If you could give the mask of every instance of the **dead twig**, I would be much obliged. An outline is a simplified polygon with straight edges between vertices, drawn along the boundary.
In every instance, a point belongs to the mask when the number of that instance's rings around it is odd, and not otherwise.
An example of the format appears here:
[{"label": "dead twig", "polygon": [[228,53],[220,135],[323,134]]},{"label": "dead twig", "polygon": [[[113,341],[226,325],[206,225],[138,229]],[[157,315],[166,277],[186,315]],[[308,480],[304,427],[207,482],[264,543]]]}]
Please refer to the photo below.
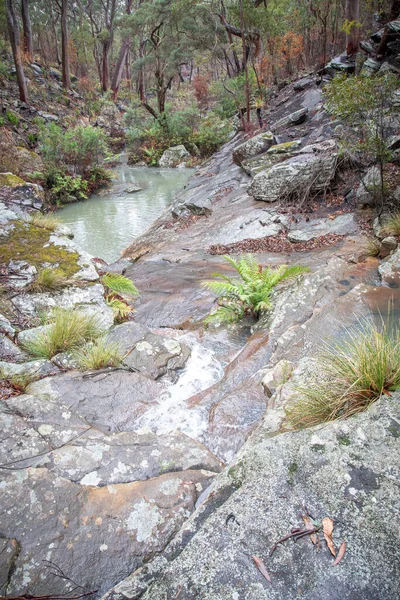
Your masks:
[{"label": "dead twig", "polygon": [[296,541],[303,537],[317,533],[320,529],[320,527],[315,527],[311,529],[300,529],[296,528],[295,530],[278,540],[273,546],[270,552],[269,556],[273,556],[272,555],[279,545],[287,540],[292,538]]}]

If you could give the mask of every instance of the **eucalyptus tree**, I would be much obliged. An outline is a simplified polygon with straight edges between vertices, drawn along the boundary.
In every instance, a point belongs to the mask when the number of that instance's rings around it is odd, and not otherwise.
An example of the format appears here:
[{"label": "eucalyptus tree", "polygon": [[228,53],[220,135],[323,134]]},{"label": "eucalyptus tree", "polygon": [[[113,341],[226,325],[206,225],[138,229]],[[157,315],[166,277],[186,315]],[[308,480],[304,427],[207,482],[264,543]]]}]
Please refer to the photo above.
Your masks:
[{"label": "eucalyptus tree", "polygon": [[17,80],[19,91],[19,97],[22,102],[28,102],[28,94],[26,81],[24,73],[20,48],[20,44],[19,27],[12,0],[6,0],[6,14],[9,37],[16,70]]}]

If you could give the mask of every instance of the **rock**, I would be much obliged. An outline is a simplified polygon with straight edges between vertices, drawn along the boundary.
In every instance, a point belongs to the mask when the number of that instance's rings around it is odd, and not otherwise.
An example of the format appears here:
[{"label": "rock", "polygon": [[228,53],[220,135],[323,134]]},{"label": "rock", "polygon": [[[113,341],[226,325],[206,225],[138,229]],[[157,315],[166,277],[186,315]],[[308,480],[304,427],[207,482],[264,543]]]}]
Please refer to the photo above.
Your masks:
[{"label": "rock", "polygon": [[[2,490],[2,505],[0,511],[0,529],[6,537],[12,538],[15,531],[18,536],[19,550],[7,586],[7,594],[17,595],[30,594],[35,596],[50,593],[58,595],[69,595],[72,587],[71,580],[79,583],[83,589],[96,590],[98,595],[104,592],[147,560],[161,551],[171,537],[176,533],[193,510],[197,497],[215,474],[204,471],[189,470],[182,474],[170,473],[145,481],[97,487],[80,485],[52,473],[45,468],[29,468],[5,472],[2,483],[6,484]],[[71,579],[53,576],[52,570],[43,565],[49,560]]]},{"label": "rock", "polygon": [[374,234],[379,240],[383,240],[386,236],[386,230],[385,226],[381,223],[381,220],[377,217],[376,217],[373,222],[373,230]]},{"label": "rock", "polygon": [[293,151],[298,149],[301,145],[301,140],[293,140],[295,141],[291,141],[271,146],[268,151],[269,154],[278,154],[282,153],[285,154],[289,152],[293,152]]},{"label": "rock", "polygon": [[290,152],[282,153],[272,154],[267,151],[259,156],[243,161],[242,166],[243,170],[251,176],[253,177],[259,172],[269,168],[276,164],[285,160],[290,157]]},{"label": "rock", "polygon": [[388,141],[388,148],[391,150],[396,150],[400,149],[400,135],[394,135],[396,136],[392,136]]},{"label": "rock", "polygon": [[62,352],[57,354],[51,358],[51,362],[63,371],[68,370],[79,369],[79,361],[75,357],[73,353],[66,352]]},{"label": "rock", "polygon": [[4,315],[0,314],[0,332],[4,334],[13,336],[15,333],[15,328],[12,326],[10,322]]},{"label": "rock", "polygon": [[38,115],[48,122],[57,122],[59,121],[59,117],[56,115],[42,111],[38,111]]},{"label": "rock", "polygon": [[379,265],[378,270],[380,276],[382,281],[390,285],[394,283],[394,281],[399,279],[400,275],[400,249],[397,249],[391,256]]},{"label": "rock", "polygon": [[[391,600],[397,595],[400,554],[399,529],[392,526],[396,519],[399,487],[393,475],[400,467],[400,457],[397,451],[399,433],[399,393],[392,398],[385,396],[367,411],[349,419],[298,432],[269,436],[268,413],[262,426],[250,438],[233,463],[214,482],[211,495],[197,510],[163,554],[122,582],[104,596],[102,600],[159,600],[173,597],[178,593],[185,599],[223,600],[234,598],[277,600],[298,596],[308,600],[342,598],[378,600]],[[332,567],[334,560],[323,540],[318,553],[307,537],[294,544],[290,542],[282,543],[270,557],[269,552],[277,540],[290,532],[293,527],[303,527],[301,516],[304,505],[319,520],[328,515],[334,522],[333,540],[337,550],[343,540],[347,541],[347,550],[339,566]],[[271,583],[267,582],[249,557],[244,559],[244,552],[261,557],[271,578]],[[234,515],[235,519],[227,523],[227,515]]]},{"label": "rock", "polygon": [[24,176],[29,173],[38,172],[44,172],[44,165],[42,160],[40,156],[36,153],[26,148],[19,146],[15,146],[15,169],[20,175]]},{"label": "rock", "polygon": [[0,202],[4,202],[6,205],[15,204],[28,208],[32,207],[38,209],[42,208],[44,200],[44,192],[42,187],[35,184],[27,183],[20,178],[10,173],[0,173]]},{"label": "rock", "polygon": [[27,354],[22,351],[7,337],[2,333],[0,333],[0,361],[10,361],[21,362],[27,358]]},{"label": "rock", "polygon": [[398,246],[398,242],[396,238],[392,236],[387,236],[389,237],[386,237],[382,240],[379,255],[382,259],[387,257],[396,250]]},{"label": "rock", "polygon": [[143,340],[150,331],[147,327],[135,322],[129,322],[115,326],[109,331],[105,337],[106,341],[112,344],[116,344],[124,355],[131,351],[139,341]]},{"label": "rock", "polygon": [[32,63],[34,64],[30,64],[31,69],[37,74],[40,75],[42,74],[42,69],[39,65]]},{"label": "rock", "polygon": [[128,195],[129,194],[135,193],[144,190],[142,189],[144,188],[139,185],[133,184],[126,188],[125,191]]},{"label": "rock", "polygon": [[183,161],[181,160],[191,157],[184,145],[176,145],[178,146],[171,147],[165,150],[159,161],[159,166],[163,168],[170,168],[175,167]]},{"label": "rock", "polygon": [[246,141],[235,148],[232,153],[232,156],[234,163],[240,166],[242,162],[266,151],[275,143],[275,138],[271,131],[267,131],[251,138]]},{"label": "rock", "polygon": [[121,125],[121,113],[117,106],[112,102],[103,105],[101,109],[100,114],[97,118],[96,122],[97,126],[111,130],[120,129]]},{"label": "rock", "polygon": [[12,274],[10,278],[10,282],[14,290],[15,289],[21,289],[26,287],[30,285],[33,281],[37,272],[36,266],[30,265],[26,260],[11,260],[8,264],[9,269]]},{"label": "rock", "polygon": [[372,75],[376,73],[376,72],[380,70],[382,64],[381,62],[369,57],[364,63],[362,67],[361,73],[365,75]]},{"label": "rock", "polygon": [[330,234],[345,235],[353,234],[358,232],[358,227],[353,214],[344,214],[332,219],[327,218],[317,219],[312,219],[308,221],[301,222],[295,225],[296,229],[289,231],[288,238],[291,242],[306,242],[313,239]]},{"label": "rock", "polygon": [[35,381],[49,376],[59,374],[59,369],[49,361],[44,359],[27,362],[21,364],[17,364],[8,362],[0,361],[0,373],[2,378],[7,379],[11,379],[15,377],[28,381]]},{"label": "rock", "polygon": [[315,82],[313,78],[314,77],[306,77],[295,82],[293,88],[295,92],[299,92],[309,88],[313,86]]},{"label": "rock", "polygon": [[287,360],[281,360],[272,368],[267,370],[261,382],[264,389],[265,394],[269,397],[273,396],[276,391],[278,387],[285,383],[290,377],[292,373],[294,367],[293,363]]},{"label": "rock", "polygon": [[301,124],[305,122],[308,112],[308,108],[302,108],[286,116],[279,120],[274,124],[274,128],[277,129],[288,127]]},{"label": "rock", "polygon": [[322,190],[327,187],[334,176],[336,168],[337,153],[326,152],[318,153],[314,152],[297,155],[256,174],[248,189],[248,193],[256,199],[268,202],[274,202],[283,198],[295,195],[301,200],[305,194]]},{"label": "rock", "polygon": [[0,202],[0,225],[6,225],[11,221],[16,220],[18,217],[17,213],[10,209],[2,202]]},{"label": "rock", "polygon": [[340,55],[334,58],[326,65],[325,70],[327,73],[334,76],[338,71],[348,73],[353,73],[355,70],[355,61],[353,57],[349,57],[345,54]]},{"label": "rock", "polygon": [[379,192],[381,183],[380,172],[379,168],[376,166],[374,166],[369,169],[362,179],[357,190],[356,195],[356,203],[359,205],[366,205],[375,206],[375,200],[376,196]]},{"label": "rock", "polygon": [[62,74],[58,69],[51,67],[49,69],[49,75],[53,77],[59,81],[62,81]]}]

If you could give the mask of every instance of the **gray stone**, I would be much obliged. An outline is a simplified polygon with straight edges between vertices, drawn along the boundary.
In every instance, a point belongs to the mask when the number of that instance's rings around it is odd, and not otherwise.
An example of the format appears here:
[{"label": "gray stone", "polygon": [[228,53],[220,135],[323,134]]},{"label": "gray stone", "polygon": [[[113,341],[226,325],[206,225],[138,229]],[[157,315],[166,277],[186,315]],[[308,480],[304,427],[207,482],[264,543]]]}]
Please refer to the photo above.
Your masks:
[{"label": "gray stone", "polygon": [[264,389],[265,394],[269,397],[273,396],[279,386],[283,385],[291,376],[294,367],[293,363],[287,360],[281,360],[272,368],[266,370],[263,376],[261,383]]},{"label": "gray stone", "polygon": [[345,235],[353,234],[358,232],[358,227],[353,214],[344,214],[332,219],[325,218],[321,219],[312,219],[308,221],[301,222],[295,225],[296,229],[289,231],[288,238],[291,242],[306,242],[313,239],[330,234]]},{"label": "gray stone", "polygon": [[390,284],[399,279],[400,275],[400,249],[397,249],[391,256],[380,264],[378,268],[378,271],[382,281],[386,283]]},{"label": "gray stone", "polygon": [[367,172],[362,179],[357,190],[356,195],[356,203],[359,205],[368,205],[375,206],[375,199],[380,190],[381,182],[380,171],[377,166],[372,166]]},{"label": "gray stone", "polygon": [[57,69],[53,67],[50,67],[49,70],[49,74],[53,77],[60,81],[62,81],[62,73]]},{"label": "gray stone", "polygon": [[43,111],[38,111],[38,115],[48,122],[57,122],[59,121],[59,117],[56,115]]},{"label": "gray stone", "polygon": [[379,61],[373,59],[373,58],[369,57],[363,64],[362,68],[361,73],[367,75],[372,75],[376,73],[376,72],[380,70],[382,63]]},{"label": "gray stone", "polygon": [[257,135],[249,139],[236,147],[232,152],[232,156],[234,163],[240,166],[242,162],[267,151],[275,142],[274,135],[269,131]]},{"label": "gray stone", "polygon": [[79,360],[75,357],[74,353],[66,352],[56,354],[56,355],[51,358],[51,362],[63,371],[68,370],[79,369]]},{"label": "gray stone", "polygon": [[267,152],[270,154],[286,154],[294,151],[298,149],[301,145],[301,140],[293,140],[295,141],[290,141],[278,144],[271,146]]},{"label": "gray stone", "polygon": [[8,265],[11,272],[9,279],[10,284],[12,285],[13,289],[21,289],[26,287],[30,285],[33,281],[37,272],[37,270],[35,266],[29,264],[27,261],[11,260]]},{"label": "gray stone", "polygon": [[183,159],[186,159],[190,157],[190,155],[184,145],[176,145],[178,146],[171,147],[165,150],[159,161],[159,166],[163,168],[168,168],[177,167],[181,163]]},{"label": "gray stone", "polygon": [[290,157],[290,152],[273,154],[266,152],[256,157],[248,160],[243,161],[242,166],[243,170],[248,174],[253,177],[259,172],[269,168],[276,164],[285,160]]},{"label": "gray stone", "polygon": [[144,190],[142,189],[144,188],[139,185],[135,184],[131,184],[128,188],[125,189],[126,194],[130,194],[138,192]]},{"label": "gray stone", "polygon": [[15,560],[18,555],[19,551],[19,545],[16,539],[9,539],[1,537],[0,540],[0,555],[2,559],[0,563],[0,594],[5,595],[7,591],[7,586],[10,576],[11,571]]},{"label": "gray stone", "polygon": [[27,355],[19,348],[4,334],[0,333],[0,360],[5,361],[11,361],[20,362],[26,359]]},{"label": "gray stone", "polygon": [[295,92],[305,91],[304,90],[313,86],[315,82],[313,78],[314,77],[306,77],[295,82],[293,88]]},{"label": "gray stone", "polygon": [[35,381],[51,375],[59,374],[59,369],[49,361],[44,359],[40,359],[18,364],[2,361],[0,361],[0,373],[2,378],[9,379],[16,377],[30,381]]},{"label": "gray stone", "polygon": [[398,242],[396,238],[393,236],[388,236],[383,239],[381,243],[380,253],[379,254],[380,258],[385,258],[387,257],[396,250],[398,246]]},{"label": "gray stone", "polygon": [[[397,596],[400,571],[400,546],[399,529],[392,526],[396,520],[399,485],[394,474],[400,469],[400,456],[397,450],[400,431],[399,394],[392,398],[384,397],[366,412],[346,420],[298,432],[269,436],[268,414],[263,424],[251,437],[232,464],[214,482],[210,496],[197,510],[163,554],[125,580],[104,596],[104,600],[165,600],[179,594],[186,600],[224,600],[231,598],[278,600],[297,596],[307,600],[349,599],[390,600]],[[305,505],[317,521],[329,516],[334,522],[333,542],[337,550],[344,539],[347,543],[347,551],[339,565],[334,567],[334,560],[322,537],[320,553],[306,536],[295,544],[291,541],[283,542],[270,557],[270,552],[275,542],[296,527],[305,527],[301,517]],[[269,573],[271,583],[264,578],[251,559],[251,555],[260,557]]]},{"label": "gray stone", "polygon": [[13,336],[15,333],[15,329],[11,324],[9,320],[4,315],[0,314],[0,332],[4,334]]},{"label": "gray stone", "polygon": [[335,175],[337,153],[326,152],[318,153],[314,152],[291,157],[285,161],[255,175],[248,189],[248,193],[258,200],[273,202],[296,194],[300,200],[309,193],[325,189]]},{"label": "gray stone", "polygon": [[17,213],[12,210],[5,205],[4,202],[0,202],[0,225],[5,225],[9,223],[9,221],[15,220],[18,218]]},{"label": "gray stone", "polygon": [[[8,206],[14,204],[28,208],[33,207],[37,209],[42,208],[44,200],[44,191],[42,187],[36,184],[28,183],[10,173],[0,173],[0,202],[4,203]],[[9,185],[7,182],[8,180],[12,182]]]},{"label": "gray stone", "polygon": [[277,129],[298,125],[304,123],[307,117],[308,113],[308,108],[302,108],[286,116],[279,120],[274,124],[274,128]]}]

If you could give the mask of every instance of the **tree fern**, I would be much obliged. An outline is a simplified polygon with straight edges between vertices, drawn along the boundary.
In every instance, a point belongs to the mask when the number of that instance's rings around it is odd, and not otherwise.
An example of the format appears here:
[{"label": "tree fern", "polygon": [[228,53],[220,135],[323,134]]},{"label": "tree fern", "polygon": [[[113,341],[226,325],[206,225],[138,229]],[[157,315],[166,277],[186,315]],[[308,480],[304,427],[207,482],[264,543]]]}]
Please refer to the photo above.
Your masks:
[{"label": "tree fern", "polygon": [[293,279],[310,270],[309,267],[280,265],[279,267],[268,267],[264,269],[257,261],[256,257],[251,254],[245,254],[238,259],[228,256],[223,257],[231,264],[238,273],[239,277],[230,277],[220,273],[213,273],[212,277],[216,277],[220,281],[206,281],[201,284],[208,288],[219,297],[219,308],[204,319],[205,323],[230,323],[240,320],[246,314],[252,314],[257,317],[262,312],[272,308],[271,297],[274,287],[284,280]]}]

